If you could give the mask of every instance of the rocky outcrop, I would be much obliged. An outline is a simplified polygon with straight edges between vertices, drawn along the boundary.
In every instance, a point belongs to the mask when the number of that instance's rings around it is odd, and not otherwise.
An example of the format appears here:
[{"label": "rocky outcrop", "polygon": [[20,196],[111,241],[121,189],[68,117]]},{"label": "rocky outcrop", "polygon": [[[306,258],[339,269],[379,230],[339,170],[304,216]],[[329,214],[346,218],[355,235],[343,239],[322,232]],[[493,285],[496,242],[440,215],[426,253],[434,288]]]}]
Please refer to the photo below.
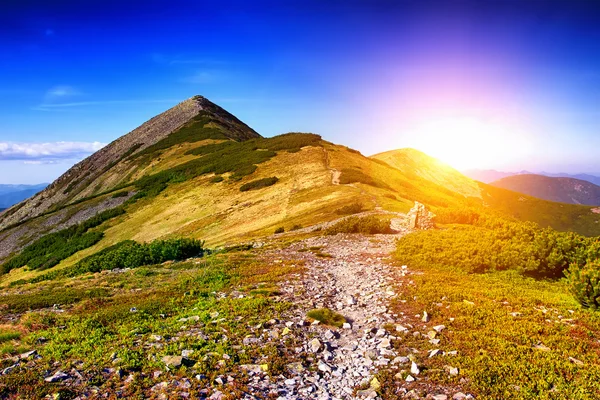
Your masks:
[{"label": "rocky outcrop", "polygon": [[431,229],[435,227],[433,220],[435,216],[432,212],[428,211],[424,205],[416,201],[414,207],[408,212],[407,217],[407,224],[409,229],[418,229],[422,230]]}]

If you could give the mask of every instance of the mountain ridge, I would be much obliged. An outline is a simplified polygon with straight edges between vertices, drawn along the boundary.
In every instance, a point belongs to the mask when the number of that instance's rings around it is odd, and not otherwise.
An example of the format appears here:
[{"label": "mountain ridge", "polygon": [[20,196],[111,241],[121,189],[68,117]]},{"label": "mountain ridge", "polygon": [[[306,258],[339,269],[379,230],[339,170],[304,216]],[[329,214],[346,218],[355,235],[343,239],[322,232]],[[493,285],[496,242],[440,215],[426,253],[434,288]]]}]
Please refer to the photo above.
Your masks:
[{"label": "mountain ridge", "polygon": [[48,186],[48,183],[41,183],[43,184],[30,185],[26,185],[22,184],[18,185],[0,185],[0,210],[6,209],[34,195]]},{"label": "mountain ridge", "polygon": [[529,195],[542,199],[556,202],[594,206],[600,205],[600,187],[587,181],[573,178],[559,177],[551,177],[535,174],[523,174],[506,177],[491,183],[492,186],[498,187]]},{"label": "mountain ridge", "polygon": [[[48,190],[46,211],[28,213],[27,207],[35,206],[38,195],[0,214],[0,262],[18,253],[28,243],[71,228],[80,236],[94,238],[74,253],[56,260],[58,269],[72,266],[83,258],[125,241],[149,242],[174,238],[189,238],[203,240],[211,246],[239,243],[270,235],[276,230],[287,230],[327,223],[346,213],[377,211],[388,213],[406,213],[416,201],[426,205],[452,223],[458,214],[474,215],[492,210],[511,218],[539,223],[543,227],[576,231],[585,235],[598,235],[597,215],[584,206],[558,204],[476,182],[436,159],[414,149],[399,149],[368,157],[345,146],[331,143],[312,133],[291,133],[265,138],[224,110],[200,96],[184,101],[187,115],[176,112],[178,130],[167,124],[141,147],[132,139],[114,155],[117,162],[93,154],[88,161],[101,159],[109,163],[96,165],[96,174],[92,179],[54,182],[56,197]],[[17,266],[1,279],[3,283],[39,276],[42,272]],[[209,111],[199,110],[201,101]]]},{"label": "mountain ridge", "polygon": [[543,171],[538,173],[525,170],[517,172],[506,172],[489,169],[468,169],[460,172],[472,179],[488,184],[503,178],[511,176],[527,174],[543,175],[549,177],[561,177],[578,179],[586,181],[600,186],[600,174],[596,174],[580,173],[576,174],[560,173],[551,173]]}]

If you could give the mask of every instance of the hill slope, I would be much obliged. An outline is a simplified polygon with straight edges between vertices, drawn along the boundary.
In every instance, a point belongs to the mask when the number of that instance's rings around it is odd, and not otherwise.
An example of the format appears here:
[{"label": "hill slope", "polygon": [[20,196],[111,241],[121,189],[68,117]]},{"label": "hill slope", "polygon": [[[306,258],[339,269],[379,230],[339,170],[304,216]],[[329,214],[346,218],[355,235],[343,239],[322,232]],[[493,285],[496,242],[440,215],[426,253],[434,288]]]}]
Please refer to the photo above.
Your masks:
[{"label": "hill slope", "polygon": [[525,175],[517,175],[500,179],[492,183],[491,185],[530,195],[536,197],[550,201],[574,204],[593,205],[600,205],[600,186],[598,186],[586,181],[572,178],[550,177],[532,174]]},{"label": "hill slope", "polygon": [[[0,282],[4,284],[73,266],[80,260],[128,239],[143,242],[183,237],[204,240],[211,246],[259,240],[280,228],[287,230],[329,222],[355,210],[405,213],[418,201],[432,208],[435,213],[448,214],[444,211],[471,208],[483,213],[491,209],[519,219],[528,220],[563,230],[573,230],[589,235],[600,234],[599,216],[588,207],[554,203],[474,182],[433,158],[411,149],[394,151],[367,158],[355,150],[328,142],[314,134],[292,133],[265,139],[238,119],[202,97],[195,97],[154,118],[77,165],[40,194],[0,214],[0,263],[5,273]],[[38,243],[28,252],[35,260],[20,255],[24,245]],[[59,243],[65,242],[65,249],[57,249]]]},{"label": "hill slope", "polygon": [[[195,141],[212,138],[243,140],[260,137],[257,133],[225,110],[200,96],[196,96],[181,103],[146,122],[131,132],[119,138],[70,169],[44,190],[25,202],[14,207],[0,216],[0,229],[26,219],[40,215],[52,209],[66,204],[110,189],[119,184],[140,165],[139,160],[128,163],[127,168],[123,168],[123,164],[131,158],[144,153],[157,157],[161,150],[186,141]],[[181,134],[171,143],[159,144],[173,134]]]},{"label": "hill slope", "polygon": [[480,190],[476,183],[448,165],[415,149],[407,148],[380,153],[370,157],[383,161],[407,175],[415,175],[467,197],[480,197]]}]

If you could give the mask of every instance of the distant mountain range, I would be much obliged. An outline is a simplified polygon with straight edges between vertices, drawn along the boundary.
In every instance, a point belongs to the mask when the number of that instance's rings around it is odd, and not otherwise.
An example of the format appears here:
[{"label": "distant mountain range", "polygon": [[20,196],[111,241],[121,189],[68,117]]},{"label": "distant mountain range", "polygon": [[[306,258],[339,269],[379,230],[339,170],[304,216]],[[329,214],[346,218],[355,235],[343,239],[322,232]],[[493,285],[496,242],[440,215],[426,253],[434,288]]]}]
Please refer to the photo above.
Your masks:
[{"label": "distant mountain range", "polygon": [[519,172],[505,172],[494,170],[488,170],[473,169],[462,171],[462,173],[472,179],[486,183],[491,183],[507,177],[518,175],[540,175],[550,177],[572,178],[587,181],[600,186],[600,176],[593,175],[584,173],[580,174],[554,173],[543,172],[536,173],[524,170]]},{"label": "distant mountain range", "polygon": [[600,205],[600,187],[592,183],[585,180],[562,177],[550,177],[542,175],[532,174],[525,174],[506,177],[492,183],[490,185],[522,193],[546,200],[564,203],[588,205],[595,206]]},{"label": "distant mountain range", "polygon": [[42,190],[48,186],[47,182],[42,184],[30,185],[24,185],[0,184],[0,211],[10,207],[34,195]]}]

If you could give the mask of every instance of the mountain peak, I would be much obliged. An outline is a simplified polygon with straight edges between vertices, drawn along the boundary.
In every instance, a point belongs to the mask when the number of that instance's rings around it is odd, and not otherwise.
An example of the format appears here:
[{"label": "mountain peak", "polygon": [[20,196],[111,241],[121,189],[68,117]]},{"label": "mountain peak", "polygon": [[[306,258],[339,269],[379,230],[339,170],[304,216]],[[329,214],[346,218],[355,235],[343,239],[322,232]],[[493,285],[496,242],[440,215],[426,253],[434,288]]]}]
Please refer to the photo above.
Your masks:
[{"label": "mountain peak", "polygon": [[208,137],[241,141],[261,137],[258,133],[229,112],[202,96],[198,95],[183,101],[171,108],[145,122],[137,128],[117,139],[71,168],[40,193],[8,210],[0,216],[0,229],[27,219],[38,216],[56,207],[102,192],[120,183],[133,171],[123,169],[123,173],[106,179],[106,173],[121,164],[143,153],[159,156],[161,152],[177,144],[201,140]]}]

